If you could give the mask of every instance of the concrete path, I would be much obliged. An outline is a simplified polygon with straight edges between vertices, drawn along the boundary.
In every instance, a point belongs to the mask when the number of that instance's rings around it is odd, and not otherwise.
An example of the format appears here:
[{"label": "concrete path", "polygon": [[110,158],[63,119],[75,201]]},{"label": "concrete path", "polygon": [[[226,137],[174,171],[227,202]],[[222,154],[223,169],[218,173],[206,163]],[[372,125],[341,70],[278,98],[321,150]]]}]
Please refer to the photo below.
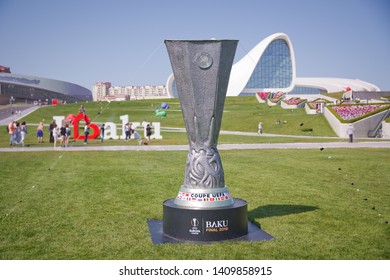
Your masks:
[{"label": "concrete path", "polygon": [[[22,106],[17,106],[1,108],[0,111],[0,125],[7,125],[12,121],[16,121],[21,119],[28,115],[34,111],[40,108],[39,106],[29,105],[26,104],[26,106],[20,105]],[[17,114],[18,111],[21,111],[21,114]]]},{"label": "concrete path", "polygon": [[[352,143],[344,142],[309,143],[291,143],[259,144],[222,144],[218,145],[218,150],[238,150],[261,149],[322,149],[345,148],[390,148],[390,141],[388,142],[356,142]],[[51,147],[36,147],[32,148],[28,147],[20,147],[0,148],[0,152],[32,152],[55,151],[74,151],[78,152],[83,151],[187,151],[189,147],[186,145],[164,145],[120,146],[90,146],[86,145],[84,146],[79,146],[63,148],[59,147],[55,148]]]}]

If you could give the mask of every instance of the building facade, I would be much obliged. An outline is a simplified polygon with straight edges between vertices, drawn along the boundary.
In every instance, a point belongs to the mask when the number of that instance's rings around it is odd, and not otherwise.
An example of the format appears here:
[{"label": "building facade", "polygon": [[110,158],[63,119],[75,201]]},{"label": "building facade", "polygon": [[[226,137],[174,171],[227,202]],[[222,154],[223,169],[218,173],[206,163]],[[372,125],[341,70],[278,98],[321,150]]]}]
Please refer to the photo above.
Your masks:
[{"label": "building facade", "polygon": [[109,82],[97,82],[93,87],[92,92],[93,100],[95,101],[99,101],[104,100],[104,97],[108,95],[109,89],[111,87],[111,83]]},{"label": "building facade", "polygon": [[56,99],[64,102],[71,103],[79,101],[92,101],[92,94],[90,90],[81,86],[68,82],[32,76],[13,74],[9,72],[0,72],[0,104],[8,104],[11,102],[19,102],[30,103],[41,102],[47,104],[51,104],[51,100]]},{"label": "building facade", "polygon": [[[340,92],[344,91],[348,88],[353,91],[379,91],[380,89],[375,85],[361,80],[337,78],[302,78],[296,77],[296,64],[294,52],[292,44],[288,36],[283,33],[276,33],[266,38],[259,43],[240,60],[233,65],[232,68],[227,92],[227,96],[239,96],[254,95],[260,92],[268,92],[272,93],[281,92],[292,95],[313,94],[313,95],[332,92]],[[166,85],[169,97],[178,97],[176,86],[173,74],[168,77]]]},{"label": "building facade", "polygon": [[165,85],[149,86],[113,86],[108,82],[97,82],[93,87],[92,93],[94,101],[101,101],[108,100],[112,101],[135,100],[151,99],[164,98],[168,98],[167,90]]}]

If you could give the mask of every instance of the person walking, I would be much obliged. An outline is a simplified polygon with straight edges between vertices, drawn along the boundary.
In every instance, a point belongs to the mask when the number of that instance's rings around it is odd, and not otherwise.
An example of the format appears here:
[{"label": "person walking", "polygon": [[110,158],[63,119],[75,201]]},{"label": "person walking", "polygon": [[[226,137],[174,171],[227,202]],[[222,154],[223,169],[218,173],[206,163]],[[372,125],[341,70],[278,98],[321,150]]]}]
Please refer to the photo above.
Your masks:
[{"label": "person walking", "polygon": [[130,124],[128,123],[126,123],[124,128],[125,132],[125,139],[126,141],[130,140],[130,129],[131,131]]},{"label": "person walking", "polygon": [[53,130],[56,124],[56,123],[54,119],[51,124],[50,122],[49,129],[49,141],[50,143],[54,143],[54,141]]},{"label": "person walking", "polygon": [[71,131],[69,127],[69,124],[66,124],[65,127],[65,132],[66,130],[65,137],[65,147],[68,147],[69,143],[69,140],[71,135]]},{"label": "person walking", "polygon": [[81,105],[79,110],[79,114],[80,113],[84,115],[86,115],[86,111],[83,105]]},{"label": "person walking", "polygon": [[354,124],[350,124],[347,129],[347,133],[349,138],[349,143],[352,143],[353,142],[353,138],[355,130],[354,126],[352,125]]},{"label": "person walking", "polygon": [[15,125],[15,121],[11,121],[8,125],[8,128],[7,129],[10,136],[10,146],[14,146],[15,142],[15,132],[16,128]]},{"label": "person walking", "polygon": [[261,135],[262,133],[262,128],[263,130],[262,123],[263,122],[259,122],[258,127],[258,135]]},{"label": "person walking", "polygon": [[43,122],[40,122],[37,128],[37,137],[38,143],[43,143]]},{"label": "person walking", "polygon": [[87,144],[89,132],[89,127],[87,123],[84,128],[84,144]]},{"label": "person walking", "polygon": [[62,125],[60,129],[60,145],[61,147],[65,147],[66,132],[66,128],[62,122]]},{"label": "person walking", "polygon": [[150,142],[150,138],[152,134],[152,128],[149,123],[148,125],[147,123],[146,130],[146,135],[148,140],[148,144]]},{"label": "person walking", "polygon": [[27,129],[26,122],[22,122],[21,127],[21,139],[20,144],[23,146],[25,146],[25,138],[27,134]]},{"label": "person walking", "polygon": [[17,121],[16,120],[15,126],[15,130],[14,145],[16,142],[16,145],[20,145],[21,139],[21,126],[19,122]]},{"label": "person walking", "polygon": [[56,148],[58,139],[60,136],[60,131],[58,126],[56,125],[58,124],[54,124],[54,126],[52,132],[54,147],[55,148]]},{"label": "person walking", "polygon": [[129,123],[130,133],[130,138],[131,140],[131,135],[134,135],[135,131],[135,128],[133,127],[133,123]]},{"label": "person walking", "polygon": [[104,140],[105,128],[105,124],[103,123],[100,128],[100,135],[101,139],[100,142],[103,142]]}]

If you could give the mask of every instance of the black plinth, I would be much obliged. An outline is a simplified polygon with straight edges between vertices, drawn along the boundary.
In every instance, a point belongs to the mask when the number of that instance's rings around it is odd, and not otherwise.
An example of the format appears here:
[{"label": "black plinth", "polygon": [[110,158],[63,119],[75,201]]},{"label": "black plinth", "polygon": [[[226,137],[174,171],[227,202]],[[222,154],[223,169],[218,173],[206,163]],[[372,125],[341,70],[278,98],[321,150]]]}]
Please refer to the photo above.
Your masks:
[{"label": "black plinth", "polygon": [[208,244],[213,242],[238,241],[257,241],[272,240],[273,237],[248,220],[247,215],[247,202],[243,200],[235,198],[233,206],[217,208],[188,208],[176,205],[173,199],[164,201],[163,206],[163,221],[159,220],[148,220],[149,229],[153,244],[176,243],[185,243]]},{"label": "black plinth", "polygon": [[239,199],[234,199],[234,204],[228,207],[214,208],[191,208],[179,206],[174,203],[174,199],[164,201],[163,206],[163,233],[171,238],[187,241],[218,241],[237,238],[246,235],[248,232],[247,205],[246,201]]}]

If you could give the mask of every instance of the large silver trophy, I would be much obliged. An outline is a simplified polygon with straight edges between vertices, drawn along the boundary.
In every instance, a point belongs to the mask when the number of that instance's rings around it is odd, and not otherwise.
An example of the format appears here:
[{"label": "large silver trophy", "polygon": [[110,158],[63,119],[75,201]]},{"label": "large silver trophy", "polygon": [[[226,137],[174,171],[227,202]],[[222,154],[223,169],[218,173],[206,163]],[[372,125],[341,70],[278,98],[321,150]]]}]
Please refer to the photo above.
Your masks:
[{"label": "large silver trophy", "polygon": [[189,150],[185,169],[184,182],[180,189],[176,198],[164,202],[164,223],[163,228],[164,234],[177,239],[196,241],[211,241],[235,238],[247,234],[247,216],[246,201],[234,201],[225,185],[223,169],[217,146],[225,100],[233,61],[238,41],[234,40],[166,40],[165,42],[172,67],[185,124],[189,142]]},{"label": "large silver trophy", "polygon": [[149,226],[152,237],[153,243],[192,242],[203,242],[233,240],[254,240],[253,235],[250,231],[253,226],[248,222],[246,201],[238,198],[233,199],[225,184],[223,167],[217,147],[225,99],[235,52],[238,40],[166,40],[165,42],[171,63],[185,123],[189,142],[189,150],[185,169],[184,182],[180,189],[176,198],[166,200],[163,204],[163,222],[149,220]]},{"label": "large silver trophy", "polygon": [[185,172],[184,182],[175,200],[175,204],[182,206],[205,208],[231,206],[234,202],[225,184],[222,164],[217,147],[225,99],[232,65],[238,41],[234,40],[179,41],[165,40],[174,75],[189,142],[189,150]]}]

